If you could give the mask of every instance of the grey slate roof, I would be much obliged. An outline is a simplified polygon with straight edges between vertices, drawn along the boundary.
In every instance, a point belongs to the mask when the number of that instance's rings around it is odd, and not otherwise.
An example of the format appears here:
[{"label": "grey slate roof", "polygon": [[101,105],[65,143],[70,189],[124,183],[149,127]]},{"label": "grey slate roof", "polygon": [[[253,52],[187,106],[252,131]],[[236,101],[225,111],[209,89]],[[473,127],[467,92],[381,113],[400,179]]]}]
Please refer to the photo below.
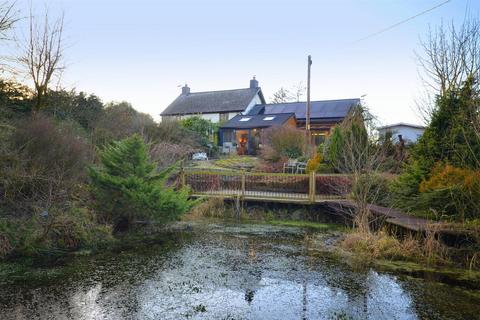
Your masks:
[{"label": "grey slate roof", "polygon": [[[311,113],[310,115],[311,119],[340,119],[345,117],[351,109],[353,107],[360,104],[360,99],[356,98],[352,99],[329,100],[317,101],[311,101]],[[295,102],[291,103],[265,104],[254,106],[250,112],[250,114],[257,114],[261,113],[265,114],[290,113],[294,113],[297,119],[302,120],[306,119],[306,102]]]},{"label": "grey slate roof", "polygon": [[203,113],[232,112],[237,112],[244,111],[257,93],[259,94],[262,101],[265,102],[260,88],[247,88],[243,89],[225,90],[219,91],[197,92],[186,94],[182,94],[175,99],[161,114],[162,116],[169,115],[198,114]]},{"label": "grey slate roof", "polygon": [[[292,113],[283,113],[279,114],[272,114],[266,115],[262,114],[256,115],[238,115],[234,117],[220,127],[222,129],[243,129],[260,128],[264,128],[283,124],[291,118],[296,116]],[[274,117],[270,120],[265,120],[266,117]],[[242,119],[246,119],[249,118],[249,121],[239,121]]]}]

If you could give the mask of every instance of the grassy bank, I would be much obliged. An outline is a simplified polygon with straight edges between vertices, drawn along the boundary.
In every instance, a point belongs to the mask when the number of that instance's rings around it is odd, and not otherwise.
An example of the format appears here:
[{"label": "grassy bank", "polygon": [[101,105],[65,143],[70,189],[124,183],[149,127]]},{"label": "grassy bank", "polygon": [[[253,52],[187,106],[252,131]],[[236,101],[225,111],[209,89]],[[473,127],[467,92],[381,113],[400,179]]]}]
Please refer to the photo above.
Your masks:
[{"label": "grassy bank", "polygon": [[378,264],[380,261],[392,263],[413,263],[423,268],[460,269],[472,271],[480,271],[479,253],[475,245],[468,247],[459,248],[449,247],[444,244],[438,238],[438,234],[433,230],[428,231],[423,235],[410,235],[403,237],[396,237],[384,231],[372,233],[362,233],[352,230],[345,234],[343,238],[338,244],[338,249],[341,254],[349,257],[356,263],[366,265],[371,265]]}]

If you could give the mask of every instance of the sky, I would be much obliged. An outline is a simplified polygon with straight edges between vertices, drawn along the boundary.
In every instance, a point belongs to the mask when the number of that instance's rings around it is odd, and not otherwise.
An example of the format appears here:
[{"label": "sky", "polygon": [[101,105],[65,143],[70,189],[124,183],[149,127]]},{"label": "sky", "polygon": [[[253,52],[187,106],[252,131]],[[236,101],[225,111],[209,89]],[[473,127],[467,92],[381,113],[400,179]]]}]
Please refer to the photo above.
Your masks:
[{"label": "sky", "polygon": [[[27,13],[31,4],[35,13],[40,12],[47,7],[51,15],[65,14],[65,37],[67,45],[65,56],[67,68],[61,79],[64,87],[95,94],[105,101],[128,101],[138,110],[150,114],[159,121],[159,115],[180,93],[180,86],[187,83],[193,92],[242,88],[248,87],[250,78],[255,75],[268,102],[275,91],[282,87],[290,88],[302,82],[306,85],[308,55],[312,55],[311,99],[316,100],[364,97],[364,101],[383,124],[402,122],[421,123],[422,119],[415,107],[424,90],[415,53],[421,54],[420,39],[426,35],[429,27],[435,27],[443,21],[461,23],[467,11],[470,15],[480,16],[480,0],[452,0],[438,8],[383,33],[364,39],[368,36],[439,4],[445,0],[204,0],[49,0],[16,0],[16,6],[23,13]],[[17,34],[24,33],[25,21],[17,25]]]}]

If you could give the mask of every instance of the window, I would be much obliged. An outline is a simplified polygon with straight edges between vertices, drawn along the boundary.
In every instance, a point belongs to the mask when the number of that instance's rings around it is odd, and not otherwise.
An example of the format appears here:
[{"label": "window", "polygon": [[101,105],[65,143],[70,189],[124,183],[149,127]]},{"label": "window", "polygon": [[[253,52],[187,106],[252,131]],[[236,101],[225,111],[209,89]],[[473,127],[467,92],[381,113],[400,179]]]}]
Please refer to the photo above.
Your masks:
[{"label": "window", "polygon": [[265,121],[270,121],[276,118],[274,117],[276,116],[268,116],[262,119]]},{"label": "window", "polygon": [[316,146],[317,144],[317,146],[325,142],[326,137],[326,133],[312,133],[313,139]]},{"label": "window", "polygon": [[238,121],[242,122],[245,122],[250,120],[252,118],[248,117],[243,117],[245,118],[242,118]]}]

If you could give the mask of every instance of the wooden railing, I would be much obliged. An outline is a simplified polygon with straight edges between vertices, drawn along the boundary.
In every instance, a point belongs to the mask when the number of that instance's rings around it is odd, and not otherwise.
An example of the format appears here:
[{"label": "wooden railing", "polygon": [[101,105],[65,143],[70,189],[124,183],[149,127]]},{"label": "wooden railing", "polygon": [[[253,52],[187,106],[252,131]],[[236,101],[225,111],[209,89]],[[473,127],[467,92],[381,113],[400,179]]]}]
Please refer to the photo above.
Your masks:
[{"label": "wooden railing", "polygon": [[344,199],[351,191],[351,179],[349,175],[329,174],[317,174],[313,172],[309,174],[293,174],[259,173],[231,171],[186,171],[182,170],[180,177],[181,184],[190,187],[191,191],[194,196],[212,196],[229,198],[234,197],[239,197],[245,199],[264,199],[289,200],[311,202],[328,199]]}]

